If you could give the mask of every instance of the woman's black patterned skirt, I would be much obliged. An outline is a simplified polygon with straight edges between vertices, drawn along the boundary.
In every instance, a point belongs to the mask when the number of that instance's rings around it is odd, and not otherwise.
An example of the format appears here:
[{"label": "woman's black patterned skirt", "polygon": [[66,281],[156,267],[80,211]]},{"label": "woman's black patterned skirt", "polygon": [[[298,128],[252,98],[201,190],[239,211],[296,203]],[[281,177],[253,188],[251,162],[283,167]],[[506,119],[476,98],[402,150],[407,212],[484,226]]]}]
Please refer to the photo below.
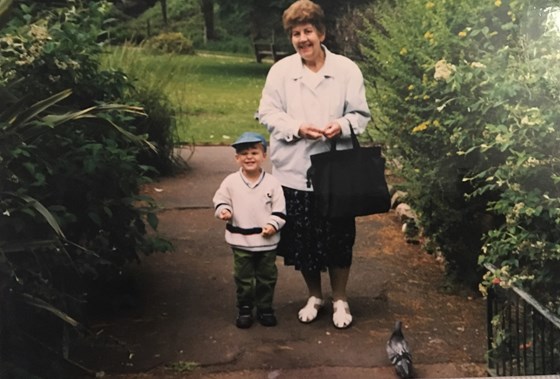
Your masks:
[{"label": "woman's black patterned skirt", "polygon": [[283,187],[286,200],[287,221],[281,232],[281,238],[277,253],[284,258],[284,265],[294,266],[296,270],[307,272],[325,271],[329,267],[336,267],[343,268],[350,267],[352,262],[352,251],[355,239],[356,231],[354,218],[336,219],[332,220],[323,218],[315,211],[314,202],[314,193],[309,191],[301,191]]}]

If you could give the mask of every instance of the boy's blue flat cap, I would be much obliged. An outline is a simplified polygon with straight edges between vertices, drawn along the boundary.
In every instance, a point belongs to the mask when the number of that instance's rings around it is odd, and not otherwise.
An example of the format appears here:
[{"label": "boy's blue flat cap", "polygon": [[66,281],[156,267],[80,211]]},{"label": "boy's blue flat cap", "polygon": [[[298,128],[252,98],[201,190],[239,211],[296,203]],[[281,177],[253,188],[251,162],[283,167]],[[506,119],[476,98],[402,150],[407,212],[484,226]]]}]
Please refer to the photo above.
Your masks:
[{"label": "boy's blue flat cap", "polygon": [[239,136],[239,137],[231,146],[235,148],[240,145],[244,144],[257,143],[261,143],[263,146],[266,153],[267,144],[266,139],[261,134],[253,132],[244,132],[244,133]]}]

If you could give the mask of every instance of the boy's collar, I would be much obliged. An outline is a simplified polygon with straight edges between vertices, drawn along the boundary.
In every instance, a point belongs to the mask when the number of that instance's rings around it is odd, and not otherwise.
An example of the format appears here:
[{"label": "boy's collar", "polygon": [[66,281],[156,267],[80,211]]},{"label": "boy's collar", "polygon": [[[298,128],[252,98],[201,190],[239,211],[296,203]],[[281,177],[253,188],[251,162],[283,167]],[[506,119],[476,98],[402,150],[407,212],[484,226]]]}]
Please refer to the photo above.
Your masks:
[{"label": "boy's collar", "polygon": [[242,168],[239,169],[239,173],[244,183],[250,188],[254,188],[258,186],[263,180],[265,175],[265,171],[261,166],[260,171],[260,175],[256,181],[250,181],[249,179],[244,173]]}]

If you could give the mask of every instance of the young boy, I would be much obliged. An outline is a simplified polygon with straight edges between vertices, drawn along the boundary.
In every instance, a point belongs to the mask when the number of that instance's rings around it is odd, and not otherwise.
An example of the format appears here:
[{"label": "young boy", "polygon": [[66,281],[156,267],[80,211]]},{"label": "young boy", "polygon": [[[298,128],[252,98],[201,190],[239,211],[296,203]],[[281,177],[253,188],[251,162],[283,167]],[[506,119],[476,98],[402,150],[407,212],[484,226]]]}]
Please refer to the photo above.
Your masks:
[{"label": "young boy", "polygon": [[257,320],[264,326],[274,326],[278,323],[272,307],[274,290],[277,281],[276,248],[280,238],[279,230],[284,226],[286,215],[284,194],[281,185],[274,177],[263,170],[262,165],[266,157],[266,139],[258,133],[245,132],[232,145],[236,150],[235,158],[241,170],[226,176],[213,198],[216,218],[227,221],[225,235],[226,242],[232,247],[234,260],[234,278],[236,287],[238,314],[235,325],[240,328],[249,328],[253,322],[253,307],[257,307]]}]

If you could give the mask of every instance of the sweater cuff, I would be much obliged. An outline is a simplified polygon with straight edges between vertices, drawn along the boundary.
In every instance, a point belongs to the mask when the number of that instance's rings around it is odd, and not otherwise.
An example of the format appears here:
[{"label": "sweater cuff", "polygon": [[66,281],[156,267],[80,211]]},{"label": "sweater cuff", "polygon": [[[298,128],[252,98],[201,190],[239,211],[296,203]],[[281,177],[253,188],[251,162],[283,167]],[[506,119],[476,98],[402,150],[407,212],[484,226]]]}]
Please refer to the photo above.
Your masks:
[{"label": "sweater cuff", "polygon": [[218,217],[223,209],[227,210],[231,213],[232,213],[232,209],[228,204],[222,203],[223,204],[218,204],[215,209],[215,216]]},{"label": "sweater cuff", "polygon": [[289,126],[283,136],[286,142],[292,142],[295,138],[296,140],[301,138],[299,135],[299,129],[302,122],[298,121],[295,121]]}]

